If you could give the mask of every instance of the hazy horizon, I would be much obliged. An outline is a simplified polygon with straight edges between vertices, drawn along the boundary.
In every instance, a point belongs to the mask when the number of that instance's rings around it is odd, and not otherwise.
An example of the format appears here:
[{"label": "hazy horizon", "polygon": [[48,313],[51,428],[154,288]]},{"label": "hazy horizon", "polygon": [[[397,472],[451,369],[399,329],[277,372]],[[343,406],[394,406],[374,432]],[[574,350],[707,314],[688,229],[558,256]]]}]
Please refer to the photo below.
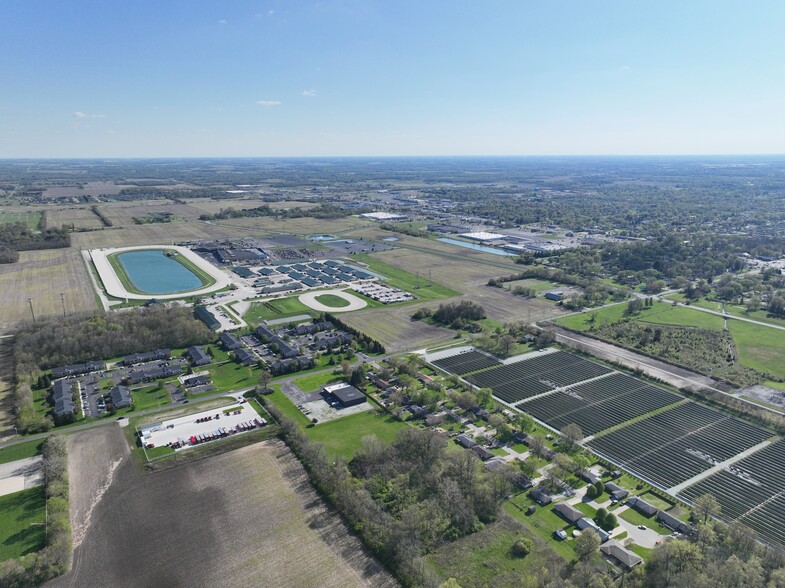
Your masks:
[{"label": "hazy horizon", "polygon": [[0,99],[0,158],[54,158],[526,156],[571,156],[752,155],[785,153],[785,38],[778,29],[785,16],[785,4],[771,0],[738,7],[701,0],[686,4],[670,0],[648,6],[616,0],[588,4],[576,1],[543,4],[506,1],[481,5],[464,0],[421,3],[341,0],[300,3],[242,0],[214,5],[195,5],[185,0],[139,5],[82,1],[76,6],[48,0],[33,3],[9,2],[0,25],[0,70],[7,87]]}]

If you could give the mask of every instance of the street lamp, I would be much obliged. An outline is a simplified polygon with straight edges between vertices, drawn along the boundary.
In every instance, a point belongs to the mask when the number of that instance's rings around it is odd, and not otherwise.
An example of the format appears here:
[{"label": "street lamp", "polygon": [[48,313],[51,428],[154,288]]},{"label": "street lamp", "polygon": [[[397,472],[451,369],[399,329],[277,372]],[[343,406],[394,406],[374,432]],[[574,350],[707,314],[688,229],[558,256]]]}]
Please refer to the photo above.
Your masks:
[{"label": "street lamp", "polygon": [[33,308],[32,299],[33,298],[28,298],[28,302],[30,307],[32,317],[34,324],[36,323],[36,319]]}]

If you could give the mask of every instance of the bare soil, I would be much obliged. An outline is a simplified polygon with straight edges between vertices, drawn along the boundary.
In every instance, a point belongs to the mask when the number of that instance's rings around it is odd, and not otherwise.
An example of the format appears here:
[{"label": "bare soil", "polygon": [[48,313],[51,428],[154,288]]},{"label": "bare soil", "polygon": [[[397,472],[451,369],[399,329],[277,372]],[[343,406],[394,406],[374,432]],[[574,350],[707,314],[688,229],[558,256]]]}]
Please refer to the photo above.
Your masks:
[{"label": "bare soil", "polygon": [[127,446],[119,428],[109,427],[73,436],[69,443],[72,486],[72,513],[76,546],[73,571],[49,584],[53,586],[129,586],[140,587],[211,586],[234,587],[258,585],[291,587],[396,586],[395,581],[363,548],[338,517],[313,491],[299,462],[280,440],[265,442],[151,474],[142,474],[129,458]]}]

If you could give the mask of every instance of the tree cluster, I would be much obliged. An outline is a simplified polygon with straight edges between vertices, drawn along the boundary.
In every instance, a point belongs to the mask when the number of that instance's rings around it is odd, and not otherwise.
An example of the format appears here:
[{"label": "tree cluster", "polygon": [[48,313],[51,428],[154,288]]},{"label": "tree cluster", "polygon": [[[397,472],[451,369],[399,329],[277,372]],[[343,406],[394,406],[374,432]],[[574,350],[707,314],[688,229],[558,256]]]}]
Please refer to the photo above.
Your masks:
[{"label": "tree cluster", "polygon": [[47,525],[45,546],[41,551],[28,554],[17,559],[4,561],[0,567],[0,586],[16,587],[37,586],[67,572],[71,568],[72,552],[72,540],[69,513],[68,488],[68,462],[65,438],[59,436],[51,436],[43,444],[43,467],[45,468]]},{"label": "tree cluster", "polygon": [[37,232],[32,230],[22,222],[12,224],[0,224],[0,263],[13,263],[18,261],[18,251],[63,248],[70,247],[71,242],[69,234],[66,229],[46,228]]},{"label": "tree cluster", "polygon": [[391,444],[382,443],[372,436],[363,439],[363,446],[349,463],[329,456],[321,444],[311,442],[296,423],[288,419],[273,405],[265,403],[270,413],[280,423],[283,438],[304,465],[314,486],[341,514],[374,554],[392,570],[405,585],[418,586],[439,584],[424,557],[440,545],[481,529],[483,524],[495,520],[511,487],[505,475],[485,471],[472,452],[445,453],[446,439],[431,431],[405,427]]}]

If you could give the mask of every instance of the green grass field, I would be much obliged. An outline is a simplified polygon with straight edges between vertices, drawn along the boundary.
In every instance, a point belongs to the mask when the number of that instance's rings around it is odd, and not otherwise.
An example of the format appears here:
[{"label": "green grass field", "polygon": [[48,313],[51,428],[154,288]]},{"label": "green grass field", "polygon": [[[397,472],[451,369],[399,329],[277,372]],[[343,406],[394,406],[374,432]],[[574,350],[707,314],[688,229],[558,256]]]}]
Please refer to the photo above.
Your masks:
[{"label": "green grass field", "polygon": [[416,275],[376,259],[369,254],[360,254],[351,258],[366,264],[371,271],[387,277],[386,283],[390,285],[407,291],[416,295],[419,302],[448,298],[462,295],[461,293],[441,285],[429,281],[427,276],[421,275],[418,279]]},{"label": "green grass field", "polygon": [[342,297],[332,294],[321,294],[323,295],[316,296],[315,300],[323,305],[335,308],[340,308],[344,307],[349,306],[350,302]]},{"label": "green grass field", "polygon": [[43,442],[42,440],[37,440],[10,446],[2,449],[0,449],[0,464],[8,463],[14,461],[38,455],[41,453],[41,449]]},{"label": "green grass field", "polygon": [[[554,537],[554,532],[559,529],[566,529],[571,526],[552,510],[552,506],[540,507],[524,494],[519,494],[506,502],[503,507],[505,512],[513,518],[521,523],[546,543],[554,552],[567,561],[573,560],[575,556],[573,546],[575,542],[571,539],[560,541]],[[525,515],[526,511],[530,505],[536,505],[536,512],[531,515]]]},{"label": "green grass field", "polygon": [[764,327],[750,323],[734,320],[729,320],[728,325],[738,350],[740,360],[742,364],[753,369],[764,371],[778,377],[785,377],[785,331]]},{"label": "green grass field", "polygon": [[307,436],[312,440],[323,444],[330,453],[340,455],[350,459],[362,445],[362,438],[368,435],[374,435],[382,441],[389,442],[393,440],[398,430],[407,425],[385,414],[378,414],[374,411],[359,413],[335,420],[311,426],[308,419],[280,390],[280,386],[274,384],[272,388],[277,392],[264,398],[273,404],[288,418],[296,422],[302,426]]},{"label": "green grass field", "polygon": [[171,398],[166,388],[161,388],[157,385],[148,386],[131,392],[134,403],[134,410],[143,410],[159,406],[163,406],[171,403]]},{"label": "green grass field", "polygon": [[532,535],[527,529],[521,529],[517,521],[504,519],[477,532],[453,542],[449,542],[435,550],[428,558],[443,578],[458,578],[460,586],[473,587],[494,587],[503,588],[533,586],[532,579],[537,577],[537,573],[546,567],[551,556],[547,547],[535,543],[530,553],[525,557],[518,557],[512,551],[512,547],[519,538]]},{"label": "green grass field", "polygon": [[265,302],[252,302],[248,310],[243,316],[244,320],[250,324],[255,325],[265,320],[273,320],[292,316],[305,314],[313,317],[319,314],[314,311],[299,301],[297,296],[290,297],[272,300]]},{"label": "green grass field", "polygon": [[306,433],[310,439],[323,444],[328,452],[350,459],[362,445],[362,437],[373,435],[383,442],[390,442],[394,440],[398,430],[408,425],[386,414],[377,414],[374,410],[353,415],[307,428]]},{"label": "green grass field", "polygon": [[218,364],[211,364],[205,367],[209,370],[214,389],[210,394],[253,387],[258,384],[258,378],[259,372],[258,368],[249,367],[235,362],[226,362]]},{"label": "green grass field", "polygon": [[611,324],[627,318],[631,318],[643,323],[664,325],[694,327],[718,330],[723,328],[724,321],[722,317],[683,307],[675,307],[667,303],[655,301],[654,306],[645,308],[633,315],[627,314],[627,302],[597,310],[592,310],[579,314],[556,319],[556,323],[578,331],[588,331],[592,325],[592,316],[596,324],[607,323]]},{"label": "green grass field", "polygon": [[44,547],[45,539],[45,488],[41,486],[0,497],[0,561],[6,560],[37,551]]},{"label": "green grass field", "polygon": [[4,211],[0,211],[0,224],[12,224],[23,223],[30,229],[34,230],[38,229],[40,224],[42,213],[35,211],[22,211],[18,212]]},{"label": "green grass field", "polygon": [[339,382],[345,379],[342,374],[334,374],[332,371],[324,373],[320,373],[295,379],[293,383],[305,392],[310,392],[319,390],[322,387],[326,385]]},{"label": "green grass field", "polygon": [[654,517],[648,518],[632,508],[629,508],[618,514],[618,517],[628,522],[637,526],[639,525],[643,525],[661,535],[666,535],[670,534],[670,531],[659,524]]}]

